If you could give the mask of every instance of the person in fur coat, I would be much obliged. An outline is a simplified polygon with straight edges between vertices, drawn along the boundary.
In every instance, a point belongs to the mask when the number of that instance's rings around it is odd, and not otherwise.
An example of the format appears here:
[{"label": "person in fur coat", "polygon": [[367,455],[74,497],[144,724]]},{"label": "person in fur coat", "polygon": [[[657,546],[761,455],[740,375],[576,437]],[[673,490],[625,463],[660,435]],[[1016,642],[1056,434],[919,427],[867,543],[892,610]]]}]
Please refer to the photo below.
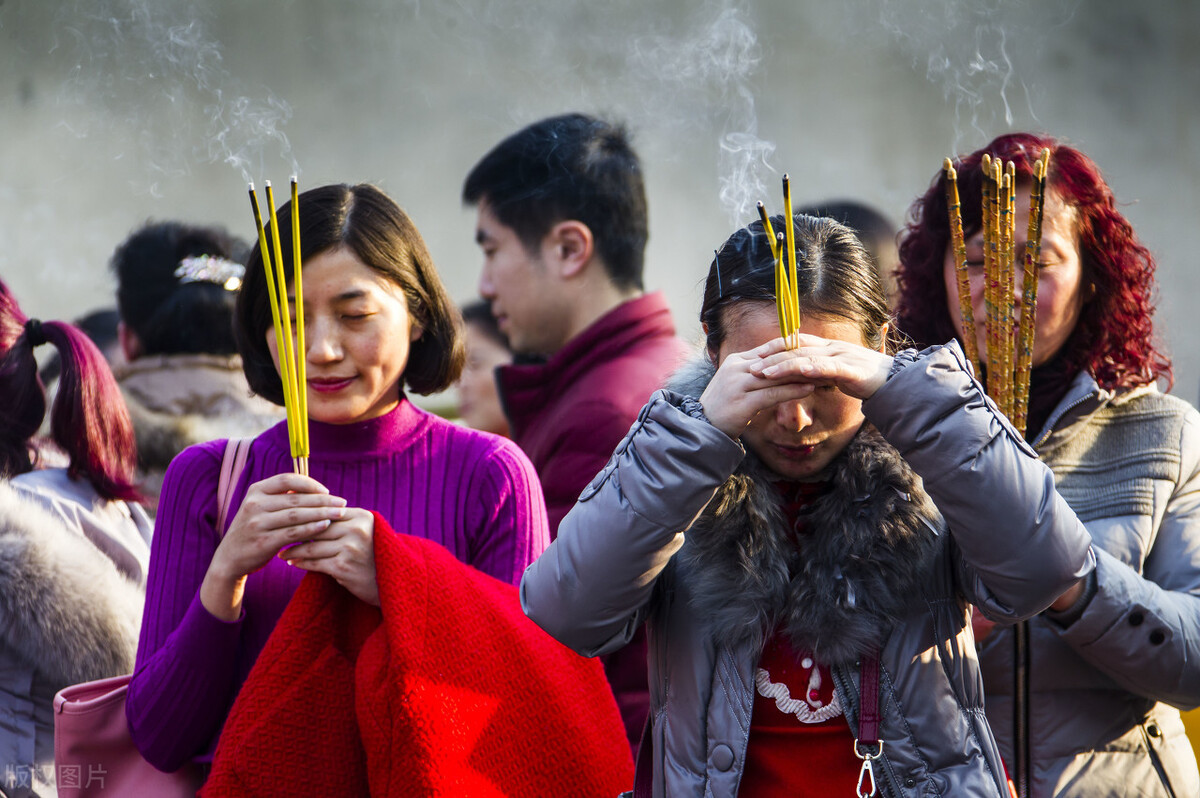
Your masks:
[{"label": "person in fur coat", "polygon": [[[10,797],[55,796],[53,697],[60,689],[74,683],[115,676],[132,670],[143,603],[152,524],[134,489],[135,450],[131,425],[118,389],[101,353],[81,331],[67,324],[26,319],[7,290],[0,283],[0,395],[6,398],[0,405],[0,795]],[[48,409],[32,351],[43,343],[53,343],[62,361],[62,377],[50,416],[52,444],[68,458],[66,468],[45,467],[48,445],[34,439]]]},{"label": "person in fur coat", "polygon": [[803,796],[1008,796],[1003,764],[986,718],[970,619],[971,603],[996,622],[1011,623],[1071,597],[1096,564],[1087,531],[1056,491],[1053,476],[984,394],[956,344],[890,355],[888,311],[877,272],[850,230],[831,220],[800,215],[773,221],[775,231],[794,225],[799,300],[798,333],[788,344],[780,337],[774,258],[761,222],[735,232],[719,250],[708,275],[701,315],[708,353],[653,396],[614,455],[565,518],[555,543],[527,570],[521,585],[523,606],[533,620],[580,654],[596,656],[621,645],[646,620],[650,642],[651,725],[639,756],[638,782],[658,797]]}]

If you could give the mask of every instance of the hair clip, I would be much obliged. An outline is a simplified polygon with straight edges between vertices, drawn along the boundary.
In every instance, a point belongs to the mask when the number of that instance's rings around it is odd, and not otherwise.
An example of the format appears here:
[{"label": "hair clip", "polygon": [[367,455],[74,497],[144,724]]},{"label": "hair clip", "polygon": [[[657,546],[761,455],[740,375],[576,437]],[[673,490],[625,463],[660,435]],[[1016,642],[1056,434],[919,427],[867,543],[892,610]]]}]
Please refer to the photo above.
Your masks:
[{"label": "hair clip", "polygon": [[236,291],[241,287],[245,269],[243,265],[219,256],[209,255],[185,256],[174,271],[174,275],[182,283],[206,282],[218,285],[230,292]]}]

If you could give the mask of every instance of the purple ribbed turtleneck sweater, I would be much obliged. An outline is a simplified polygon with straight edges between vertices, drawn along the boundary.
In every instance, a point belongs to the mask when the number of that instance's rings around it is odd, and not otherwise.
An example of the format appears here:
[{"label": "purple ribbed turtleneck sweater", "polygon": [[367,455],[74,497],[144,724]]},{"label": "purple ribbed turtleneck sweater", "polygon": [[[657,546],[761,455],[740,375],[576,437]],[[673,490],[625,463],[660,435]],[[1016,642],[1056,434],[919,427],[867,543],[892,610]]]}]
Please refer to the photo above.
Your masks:
[{"label": "purple ribbed turtleneck sweater", "polygon": [[[275,558],[247,580],[241,620],[229,624],[214,617],[202,606],[198,591],[221,537],[215,528],[217,483],[226,441],[215,441],[187,448],[170,464],[163,486],[152,542],[146,601],[135,670],[128,693],[126,710],[135,742],[150,762],[165,770],[176,769],[195,756],[211,754],[231,703],[305,572]],[[349,505],[380,512],[396,530],[441,543],[462,561],[504,581],[517,585],[526,566],[549,544],[544,502],[537,476],[524,454],[510,441],[454,425],[415,407],[405,399],[390,413],[369,421],[346,425],[310,424],[310,474]],[[256,437],[233,495],[232,516],[250,484],[292,469],[285,422]]]}]

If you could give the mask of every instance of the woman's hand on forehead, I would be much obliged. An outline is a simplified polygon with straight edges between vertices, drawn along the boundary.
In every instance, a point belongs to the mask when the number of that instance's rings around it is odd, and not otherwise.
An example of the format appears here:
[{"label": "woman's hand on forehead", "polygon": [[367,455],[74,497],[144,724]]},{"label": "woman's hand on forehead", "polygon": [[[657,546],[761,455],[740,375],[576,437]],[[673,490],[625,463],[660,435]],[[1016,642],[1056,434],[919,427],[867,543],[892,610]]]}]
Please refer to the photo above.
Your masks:
[{"label": "woman's hand on forehead", "polygon": [[802,399],[813,392],[817,386],[805,381],[768,379],[752,370],[762,361],[751,352],[729,354],[724,359],[699,399],[709,422],[736,441],[754,417],[759,413],[781,403]]},{"label": "woman's hand on forehead", "polygon": [[886,382],[893,363],[892,357],[883,352],[845,341],[828,339],[796,333],[791,340],[799,345],[789,349],[783,338],[777,338],[747,353],[759,359],[749,365],[750,372],[776,384],[787,382],[836,387],[849,396],[864,400],[871,397]]}]

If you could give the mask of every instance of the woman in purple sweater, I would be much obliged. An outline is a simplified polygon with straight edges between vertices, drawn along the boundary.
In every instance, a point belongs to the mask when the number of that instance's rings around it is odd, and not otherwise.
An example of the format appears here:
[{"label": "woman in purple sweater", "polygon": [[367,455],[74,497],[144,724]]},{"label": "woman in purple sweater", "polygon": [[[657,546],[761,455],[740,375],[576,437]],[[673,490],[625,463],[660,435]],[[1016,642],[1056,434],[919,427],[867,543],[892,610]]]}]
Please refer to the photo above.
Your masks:
[{"label": "woman in purple sweater", "polygon": [[[549,544],[544,503],[535,471],[518,448],[509,441],[445,422],[408,402],[402,386],[423,395],[445,389],[455,381],[464,362],[460,322],[415,225],[393,201],[373,186],[333,185],[304,192],[298,202],[301,228],[311,477],[293,474],[286,426],[283,422],[255,438],[234,493],[228,529],[216,529],[217,487],[225,440],[187,448],[173,461],[165,477],[152,545],[145,614],[126,709],[133,738],[148,760],[163,770],[176,770],[193,758],[210,759],[227,711],[305,571],[325,572],[364,602],[379,604],[373,552],[374,510],[396,530],[441,543],[464,562],[506,582],[517,584],[525,567]],[[247,269],[236,313],[238,341],[249,383],[257,394],[284,404],[261,254],[256,249]],[[284,232],[291,228],[290,203],[280,211],[278,224]],[[292,262],[290,235],[281,236],[284,263]]]}]

